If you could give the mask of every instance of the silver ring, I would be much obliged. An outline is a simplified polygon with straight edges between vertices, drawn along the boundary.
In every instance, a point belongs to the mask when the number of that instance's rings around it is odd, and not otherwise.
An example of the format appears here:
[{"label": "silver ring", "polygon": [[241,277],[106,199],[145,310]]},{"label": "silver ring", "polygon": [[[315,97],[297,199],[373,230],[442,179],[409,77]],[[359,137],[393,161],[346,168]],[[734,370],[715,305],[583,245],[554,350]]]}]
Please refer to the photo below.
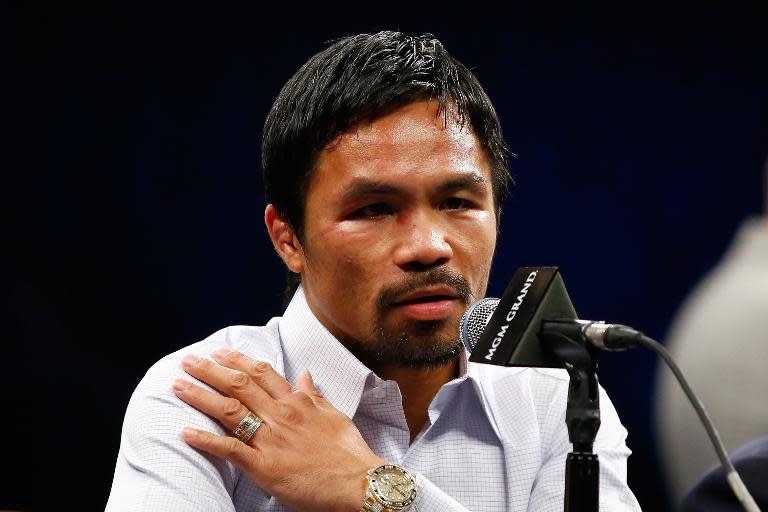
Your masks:
[{"label": "silver ring", "polygon": [[244,443],[248,442],[262,424],[262,420],[249,411],[245,417],[239,422],[232,432],[234,436]]}]

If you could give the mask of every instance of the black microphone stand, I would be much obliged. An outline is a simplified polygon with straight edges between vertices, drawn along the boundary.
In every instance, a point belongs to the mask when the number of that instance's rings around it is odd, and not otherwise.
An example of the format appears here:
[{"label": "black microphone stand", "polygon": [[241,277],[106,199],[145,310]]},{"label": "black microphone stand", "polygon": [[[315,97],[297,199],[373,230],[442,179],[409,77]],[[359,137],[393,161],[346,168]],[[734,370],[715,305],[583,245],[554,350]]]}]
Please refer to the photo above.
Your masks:
[{"label": "black microphone stand", "polygon": [[566,460],[564,505],[564,512],[598,512],[599,504],[599,460],[593,449],[594,441],[600,426],[599,393],[596,372],[596,351],[587,343],[579,328],[569,335],[561,334],[547,334],[541,337],[544,347],[563,363],[570,376],[566,414],[566,421],[569,437],[573,447]]}]

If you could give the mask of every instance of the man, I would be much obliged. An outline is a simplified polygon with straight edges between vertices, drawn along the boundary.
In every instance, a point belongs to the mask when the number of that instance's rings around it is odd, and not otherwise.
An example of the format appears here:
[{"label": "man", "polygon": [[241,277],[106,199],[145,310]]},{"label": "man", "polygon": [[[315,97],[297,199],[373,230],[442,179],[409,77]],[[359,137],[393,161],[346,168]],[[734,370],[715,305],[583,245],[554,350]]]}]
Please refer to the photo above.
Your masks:
[{"label": "man", "polygon": [[[685,374],[691,386],[705,405],[728,452],[768,433],[768,419],[764,397],[768,391],[768,373],[764,367],[768,356],[768,227],[768,160],[764,172],[766,202],[765,215],[744,219],[722,259],[702,280],[685,300],[673,322],[667,342],[668,349]],[[677,504],[718,460],[710,441],[699,419],[671,373],[663,369],[658,376],[657,428],[672,498]]]},{"label": "man", "polygon": [[[506,149],[494,109],[473,74],[447,54],[437,39],[387,32],[344,38],[310,59],[283,88],[264,124],[263,167],[268,203],[264,219],[273,244],[298,287],[283,317],[271,320],[265,327],[231,327],[157,362],[139,385],[129,405],[108,510],[389,510],[454,511],[562,510],[565,457],[570,448],[564,418],[568,379],[563,371],[494,368],[469,365],[458,338],[459,320],[468,303],[485,294],[507,180]],[[595,444],[601,460],[601,510],[639,510],[626,481],[626,433],[603,391],[603,424]]]}]

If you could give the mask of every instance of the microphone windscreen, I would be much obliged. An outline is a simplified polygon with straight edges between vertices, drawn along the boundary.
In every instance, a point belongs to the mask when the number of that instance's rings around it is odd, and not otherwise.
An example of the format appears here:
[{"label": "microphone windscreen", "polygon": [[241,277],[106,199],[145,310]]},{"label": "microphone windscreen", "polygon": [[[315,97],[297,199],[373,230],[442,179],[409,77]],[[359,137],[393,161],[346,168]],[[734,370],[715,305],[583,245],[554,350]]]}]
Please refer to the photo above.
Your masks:
[{"label": "microphone windscreen", "polygon": [[500,301],[498,298],[486,297],[471,304],[462,317],[460,336],[461,340],[469,352],[472,353],[482,333]]}]

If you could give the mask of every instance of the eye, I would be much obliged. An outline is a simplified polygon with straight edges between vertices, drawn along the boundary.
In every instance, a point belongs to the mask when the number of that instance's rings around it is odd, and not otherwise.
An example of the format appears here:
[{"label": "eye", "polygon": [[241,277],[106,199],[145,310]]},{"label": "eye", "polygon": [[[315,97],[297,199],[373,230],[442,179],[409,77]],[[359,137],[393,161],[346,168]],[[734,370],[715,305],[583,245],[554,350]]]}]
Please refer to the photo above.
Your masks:
[{"label": "eye", "polygon": [[357,210],[352,213],[352,217],[359,218],[377,218],[385,216],[393,212],[392,208],[385,203],[375,203],[366,206]]},{"label": "eye", "polygon": [[473,205],[468,201],[459,197],[452,197],[445,200],[442,206],[444,209],[453,210],[464,209],[469,208]]}]

